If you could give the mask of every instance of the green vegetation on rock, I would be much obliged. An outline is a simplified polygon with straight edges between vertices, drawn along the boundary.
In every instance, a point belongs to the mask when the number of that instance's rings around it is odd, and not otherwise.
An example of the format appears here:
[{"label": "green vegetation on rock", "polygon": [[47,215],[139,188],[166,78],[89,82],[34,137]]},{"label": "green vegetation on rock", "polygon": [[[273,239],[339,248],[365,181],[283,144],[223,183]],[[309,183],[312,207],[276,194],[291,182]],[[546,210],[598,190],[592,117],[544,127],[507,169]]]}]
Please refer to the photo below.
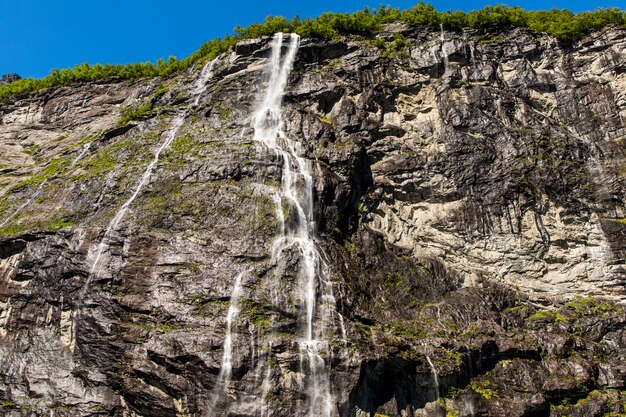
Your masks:
[{"label": "green vegetation on rock", "polygon": [[49,75],[40,79],[27,78],[19,80],[0,86],[0,101],[7,97],[17,94],[39,91],[53,87],[78,82],[85,82],[109,78],[132,79],[160,77],[166,77],[190,68],[194,63],[211,59],[228,50],[238,40],[227,35],[224,39],[216,38],[202,45],[199,50],[183,60],[178,60],[174,57],[170,57],[167,61],[159,59],[156,64],[149,62],[124,65],[99,64],[93,65],[86,63],[80,64],[71,69],[53,69]]},{"label": "green vegetation on rock", "polygon": [[441,25],[446,29],[457,30],[465,28],[481,29],[518,27],[527,28],[536,33],[545,32],[558,39],[565,40],[579,39],[591,30],[598,29],[611,25],[626,25],[625,12],[616,8],[598,9],[591,12],[572,13],[571,11],[557,9],[538,11],[526,11],[518,7],[510,7],[502,5],[490,6],[467,13],[460,11],[439,12],[430,4],[420,2],[412,8],[405,10],[383,6],[376,10],[367,8],[353,13],[325,13],[314,19],[301,20],[297,17],[291,20],[281,17],[268,16],[263,24],[255,23],[245,28],[235,27],[235,38],[239,39],[273,35],[277,32],[294,32],[304,37],[312,37],[328,39],[342,35],[371,35],[378,31],[383,23],[396,22],[403,22],[413,27],[426,26],[437,28]]},{"label": "green vegetation on rock", "polygon": [[10,223],[1,228],[0,229],[0,236],[15,235],[28,230],[35,230],[56,231],[64,227],[72,226],[76,223],[70,219],[55,214],[50,218],[16,223]]},{"label": "green vegetation on rock", "polygon": [[[420,2],[406,11],[382,5],[378,10],[368,8],[352,13],[325,13],[316,18],[303,19],[268,16],[263,23],[255,23],[245,28],[238,26],[234,29],[235,34],[216,38],[204,44],[190,56],[181,60],[171,57],[166,61],[160,58],[156,64],[149,62],[124,65],[80,64],[71,69],[53,69],[49,75],[40,79],[22,79],[0,86],[0,101],[12,95],[37,91],[61,85],[109,78],[132,79],[155,77],[166,77],[190,68],[193,64],[211,59],[226,51],[240,40],[264,36],[270,36],[277,32],[293,32],[305,37],[330,39],[343,35],[370,36],[379,31],[383,23],[403,22],[412,27],[426,26],[436,28],[440,25],[448,30],[522,27],[537,33],[546,33],[560,40],[572,40],[581,38],[590,31],[613,25],[626,25],[626,13],[618,8],[598,9],[594,11],[577,13],[557,9],[534,11],[526,11],[520,8],[501,5],[487,7],[467,13],[460,11],[439,12],[430,4]],[[394,49],[401,46],[394,39]]]},{"label": "green vegetation on rock", "polygon": [[18,189],[23,187],[36,186],[56,176],[63,171],[68,164],[68,159],[65,157],[61,157],[54,159],[49,163],[48,163],[41,173],[35,175],[17,184],[13,189]]},{"label": "green vegetation on rock", "polygon": [[492,399],[500,396],[499,391],[498,393],[497,387],[494,383],[488,380],[471,380],[470,385],[471,389],[482,396],[488,401]]},{"label": "green vegetation on rock", "polygon": [[153,109],[153,105],[150,101],[144,105],[138,106],[125,107],[120,110],[121,118],[116,125],[119,127],[127,125],[131,120],[135,120],[150,113]]},{"label": "green vegetation on rock", "polygon": [[118,151],[130,147],[133,142],[132,138],[127,140],[119,141],[105,148],[100,149],[90,157],[82,161],[79,166],[84,169],[85,172],[81,174],[80,178],[88,178],[104,176],[115,168],[119,161]]},{"label": "green vegetation on rock", "polygon": [[568,303],[561,310],[540,310],[529,316],[526,320],[531,320],[547,322],[578,324],[579,320],[586,317],[594,317],[600,319],[607,319],[616,315],[623,314],[623,310],[612,301],[605,300],[594,298],[579,298]]},{"label": "green vegetation on rock", "polygon": [[260,329],[264,329],[269,327],[271,322],[271,305],[263,304],[250,299],[244,299],[240,301],[241,305],[241,315],[247,319],[251,324]]}]

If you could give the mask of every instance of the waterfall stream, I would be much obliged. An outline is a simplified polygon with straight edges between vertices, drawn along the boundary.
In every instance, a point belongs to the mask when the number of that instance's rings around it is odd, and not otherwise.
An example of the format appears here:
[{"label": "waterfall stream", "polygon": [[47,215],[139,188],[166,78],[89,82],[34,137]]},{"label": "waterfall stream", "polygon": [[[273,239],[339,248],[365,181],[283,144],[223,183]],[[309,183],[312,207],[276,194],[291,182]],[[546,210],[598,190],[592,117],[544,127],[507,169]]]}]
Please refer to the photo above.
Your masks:
[{"label": "waterfall stream", "polygon": [[300,316],[305,328],[299,328],[298,339],[300,349],[301,367],[308,379],[305,389],[308,396],[309,407],[308,414],[312,417],[328,417],[333,415],[333,401],[325,362],[321,354],[323,350],[328,351],[328,343],[324,338],[325,328],[322,311],[317,311],[325,307],[317,305],[317,295],[322,293],[325,282],[322,263],[315,243],[316,229],[313,212],[313,186],[312,163],[302,156],[303,152],[302,145],[296,140],[289,138],[283,130],[283,125],[281,105],[288,77],[293,65],[299,44],[299,35],[290,34],[285,53],[282,52],[285,35],[278,32],[274,37],[268,65],[269,79],[264,98],[259,104],[252,119],[255,140],[260,141],[282,160],[282,170],[281,189],[273,196],[279,223],[279,234],[272,245],[272,258],[276,261],[280,260],[288,250],[297,249],[300,254],[299,289],[298,297],[301,301]]},{"label": "waterfall stream", "polygon": [[430,358],[429,356],[426,356],[427,361],[431,369],[431,374],[432,372],[433,377],[435,392],[435,400],[439,400],[439,386],[438,375],[433,363]]},{"label": "waterfall stream", "polygon": [[[74,315],[81,313],[83,299],[86,295],[92,281],[100,273],[99,266],[101,258],[105,251],[109,246],[112,233],[116,230],[119,224],[125,216],[131,205],[143,188],[149,181],[153,170],[157,164],[161,153],[171,145],[184,121],[191,111],[197,106],[202,95],[207,88],[207,84],[212,76],[212,71],[217,59],[216,58],[205,65],[192,85],[191,90],[192,104],[188,106],[176,116],[174,118],[165,139],[159,146],[154,154],[153,158],[146,168],[133,193],[120,208],[110,222],[103,236],[94,253],[91,249],[87,259],[94,259],[91,265],[90,271],[86,281],[78,296],[76,304],[77,309]],[[72,323],[72,337],[70,343],[70,348],[73,352],[75,345],[77,326]]]},{"label": "waterfall stream", "polygon": [[441,51],[443,56],[444,64],[444,75],[448,74],[449,70],[449,58],[448,53],[445,46],[445,41],[443,25],[441,23],[440,25],[440,33]]},{"label": "waterfall stream", "polygon": [[221,367],[217,379],[216,383],[213,389],[210,409],[214,409],[220,397],[228,386],[232,375],[232,360],[233,346],[232,327],[240,312],[239,299],[242,293],[242,278],[249,271],[243,271],[236,277],[231,294],[229,306],[226,321],[226,332],[223,347],[223,354]]},{"label": "waterfall stream", "polygon": [[43,189],[48,182],[47,178],[46,180],[42,181],[37,188],[33,194],[21,205],[10,215],[3,221],[0,223],[0,227],[4,226],[13,219],[37,198],[41,193]]},{"label": "waterfall stream", "polygon": [[164,141],[160,145],[154,154],[153,158],[146,168],[133,193],[120,208],[109,223],[103,237],[96,250],[88,278],[81,292],[81,299],[86,292],[94,276],[97,276],[99,272],[99,265],[102,255],[109,246],[111,236],[127,213],[131,205],[143,188],[149,182],[152,172],[158,163],[161,153],[171,145],[189,113],[193,108],[197,106],[201,97],[207,86],[208,82],[212,76],[212,71],[217,59],[217,58],[205,64],[199,76],[192,85],[191,94],[193,100],[191,105],[174,117],[172,123]]}]

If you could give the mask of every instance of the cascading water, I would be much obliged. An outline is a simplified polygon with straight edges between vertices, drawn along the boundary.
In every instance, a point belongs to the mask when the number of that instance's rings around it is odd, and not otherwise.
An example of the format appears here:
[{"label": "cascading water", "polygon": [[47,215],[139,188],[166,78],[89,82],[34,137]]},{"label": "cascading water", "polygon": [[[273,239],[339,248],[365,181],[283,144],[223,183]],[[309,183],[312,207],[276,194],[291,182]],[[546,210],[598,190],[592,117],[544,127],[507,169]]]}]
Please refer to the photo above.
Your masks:
[{"label": "cascading water", "polygon": [[[283,129],[281,104],[287,82],[299,45],[299,35],[290,34],[286,52],[282,53],[284,36],[281,32],[274,36],[271,54],[268,65],[269,69],[269,80],[264,98],[257,108],[252,120],[255,140],[259,141],[281,158],[283,164],[282,171],[281,188],[273,197],[279,222],[279,235],[273,243],[272,256],[275,261],[279,260],[286,251],[295,248],[300,252],[301,267],[299,275],[300,298],[302,303],[300,315],[305,328],[298,333],[301,356],[301,368],[308,376],[307,391],[309,404],[308,415],[312,417],[328,417],[335,414],[326,364],[320,353],[322,349],[328,350],[328,342],[324,340],[325,327],[323,318],[326,314],[316,305],[318,293],[322,293],[326,283],[321,260],[315,242],[316,229],[313,214],[313,179],[310,162],[301,156],[303,151],[300,143],[287,137]],[[318,315],[323,319],[315,321]]]},{"label": "cascading water", "polygon": [[89,142],[84,144],[80,153],[75,157],[70,166],[70,169],[74,167],[86,154],[90,149],[93,142],[89,140]]},{"label": "cascading water", "polygon": [[464,44],[468,45],[469,47],[471,64],[473,69],[476,69],[475,50],[475,42],[472,40],[468,40],[468,35],[465,29],[463,29],[463,36],[462,36]]},{"label": "cascading water", "polygon": [[161,153],[171,145],[184,121],[191,110],[198,105],[200,99],[202,94],[206,89],[207,83],[211,77],[213,68],[218,59],[216,58],[205,65],[200,74],[192,86],[191,94],[193,99],[192,104],[174,118],[164,141],[160,144],[151,161],[146,168],[132,195],[126,201],[117,212],[109,223],[102,239],[97,247],[87,281],[82,290],[79,299],[83,297],[87,290],[94,276],[98,276],[100,259],[110,243],[111,234],[115,231],[117,227],[126,214],[134,200],[135,200],[143,188],[149,181],[153,170],[157,164]]},{"label": "cascading water", "polygon": [[230,381],[232,374],[232,355],[233,347],[232,326],[239,315],[240,311],[239,299],[242,293],[242,278],[249,271],[243,271],[236,277],[230,299],[229,307],[226,320],[226,332],[223,347],[223,354],[221,367],[212,394],[210,411],[214,410],[217,403],[227,387]]},{"label": "cascading water", "polygon": [[440,35],[441,49],[443,57],[444,63],[444,75],[448,73],[449,69],[449,58],[445,45],[445,41],[443,25],[440,24]]},{"label": "cascading water", "polygon": [[[143,174],[133,193],[121,207],[109,223],[102,239],[95,250],[95,256],[91,249],[88,257],[93,259],[88,277],[78,296],[76,305],[78,310],[73,314],[79,314],[82,310],[82,301],[86,294],[92,281],[100,272],[98,268],[102,255],[109,246],[111,236],[129,209],[131,205],[145,185],[147,184],[162,152],[171,145],[184,121],[192,109],[197,106],[203,92],[207,89],[207,84],[211,77],[213,68],[218,59],[216,58],[205,65],[201,71],[199,77],[194,81],[191,91],[191,95],[193,99],[192,104],[174,118],[165,140],[161,143]],[[72,323],[72,339],[70,343],[70,349],[73,351],[75,345],[77,326]]]},{"label": "cascading water", "polygon": [[439,400],[439,386],[438,375],[433,363],[432,362],[429,356],[426,356],[427,361],[431,369],[431,374],[432,372],[433,377],[435,392],[435,400]]}]

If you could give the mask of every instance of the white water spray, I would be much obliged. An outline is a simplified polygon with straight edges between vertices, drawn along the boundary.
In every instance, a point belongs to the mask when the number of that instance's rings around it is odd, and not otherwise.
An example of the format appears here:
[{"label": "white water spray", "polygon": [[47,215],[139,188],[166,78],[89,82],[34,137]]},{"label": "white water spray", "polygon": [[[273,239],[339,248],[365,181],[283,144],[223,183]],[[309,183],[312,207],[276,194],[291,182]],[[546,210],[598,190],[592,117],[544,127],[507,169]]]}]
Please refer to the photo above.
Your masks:
[{"label": "white water spray", "polygon": [[463,404],[463,411],[465,415],[470,416],[474,416],[475,414],[475,412],[473,404],[471,400],[465,400]]},{"label": "white water spray", "polygon": [[74,159],[70,165],[70,169],[74,167],[87,153],[90,149],[92,144],[93,144],[93,141],[89,141],[89,142],[84,144],[81,151]]},{"label": "white water spray", "polygon": [[171,145],[184,121],[191,110],[198,105],[202,93],[206,90],[207,84],[211,77],[213,68],[218,59],[216,58],[205,65],[199,76],[192,85],[191,93],[193,100],[191,105],[178,115],[174,117],[173,121],[164,141],[160,144],[151,161],[146,168],[132,195],[126,201],[121,207],[109,223],[102,239],[97,248],[87,281],[81,292],[81,299],[86,292],[94,276],[97,276],[99,272],[99,265],[101,257],[110,244],[110,239],[111,235],[125,216],[134,200],[135,200],[143,188],[149,181],[153,170],[157,164],[161,153]]},{"label": "white water spray", "polygon": [[227,383],[230,379],[232,372],[232,324],[237,318],[240,312],[239,299],[241,295],[242,291],[241,281],[243,276],[246,272],[245,271],[237,275],[231,295],[229,308],[227,316],[227,326],[226,335],[223,348],[224,352],[223,353],[222,365],[218,379]]},{"label": "white water spray", "polygon": [[434,399],[438,400],[439,398],[439,386],[438,375],[436,370],[429,356],[426,356],[427,361],[431,369],[431,374],[432,372],[435,388],[435,394],[436,398]]},{"label": "white water spray", "polygon": [[441,23],[440,26],[440,33],[441,51],[443,56],[444,64],[444,75],[448,74],[449,68],[449,57],[445,46],[445,42],[443,25]]},{"label": "white water spray", "polygon": [[[281,32],[274,36],[271,54],[268,65],[269,69],[269,80],[263,101],[259,104],[252,120],[255,140],[262,142],[283,161],[281,187],[274,197],[279,223],[280,234],[272,245],[272,256],[274,260],[280,259],[283,253],[292,248],[296,248],[300,253],[301,264],[299,288],[303,306],[301,310],[305,325],[299,340],[302,366],[308,377],[309,417],[329,417],[335,413],[325,361],[320,354],[320,347],[328,348],[327,342],[323,340],[324,330],[323,320],[320,326],[315,326],[317,294],[325,284],[319,253],[314,240],[316,231],[313,215],[313,177],[311,171],[311,163],[302,156],[303,151],[300,143],[287,137],[283,129],[281,105],[288,77],[296,55],[299,43],[299,35],[290,34],[286,52],[282,54],[284,36]],[[289,214],[283,216],[283,209]]]},{"label": "white water spray", "polygon": [[[265,373],[261,387],[261,398],[260,417],[269,417],[269,411],[267,405],[267,399],[271,390],[271,384],[272,368],[268,363],[265,370]],[[268,358],[272,351],[272,344],[270,340],[267,352]]]},{"label": "white water spray", "polygon": [[239,315],[240,311],[239,299],[242,293],[242,278],[249,271],[243,271],[236,277],[230,299],[229,307],[226,319],[226,332],[223,347],[223,354],[221,367],[217,379],[216,383],[213,389],[210,409],[213,410],[219,399],[230,382],[232,374],[232,360],[233,346],[232,327]]}]

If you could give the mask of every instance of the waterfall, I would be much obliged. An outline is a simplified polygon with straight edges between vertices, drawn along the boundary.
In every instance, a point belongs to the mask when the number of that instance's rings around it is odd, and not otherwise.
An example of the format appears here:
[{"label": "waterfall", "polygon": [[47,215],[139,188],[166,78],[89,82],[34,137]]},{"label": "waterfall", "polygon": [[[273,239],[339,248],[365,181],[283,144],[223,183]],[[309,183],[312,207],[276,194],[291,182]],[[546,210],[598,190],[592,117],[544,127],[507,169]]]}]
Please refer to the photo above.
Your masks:
[{"label": "waterfall", "polygon": [[161,153],[171,145],[184,121],[191,110],[198,105],[202,93],[206,90],[207,84],[211,77],[213,68],[218,59],[216,58],[205,65],[202,70],[199,76],[192,85],[191,92],[193,100],[191,105],[174,117],[172,123],[164,141],[161,143],[136,186],[133,193],[120,208],[109,223],[102,239],[97,247],[87,281],[84,286],[79,299],[83,297],[87,290],[94,276],[97,276],[99,272],[99,264],[101,257],[110,244],[111,235],[125,216],[131,205],[143,188],[149,181],[152,173],[159,160]]},{"label": "waterfall", "polygon": [[232,324],[238,316],[240,311],[239,302],[239,298],[242,292],[241,281],[243,276],[246,272],[244,271],[237,276],[233,288],[230,299],[230,303],[227,316],[227,327],[225,339],[223,347],[224,352],[223,353],[222,365],[218,379],[226,383],[229,381],[232,371]]},{"label": "waterfall", "polygon": [[464,415],[469,416],[474,416],[475,414],[475,412],[473,404],[470,398],[463,401],[463,410]]},{"label": "waterfall", "polygon": [[441,23],[440,25],[440,35],[441,49],[443,57],[444,63],[444,75],[448,74],[449,68],[449,59],[448,54],[445,47],[445,42],[443,25]]},{"label": "waterfall", "polygon": [[[261,398],[260,417],[270,417],[269,415],[268,408],[266,402],[271,389],[271,384],[272,368],[268,365],[266,368],[264,377],[262,382],[261,389]],[[270,341],[268,348],[268,355],[270,355],[272,350],[272,342]]]},{"label": "waterfall", "polygon": [[274,37],[268,65],[269,79],[264,98],[259,104],[252,119],[255,140],[261,142],[282,159],[282,171],[281,188],[273,197],[279,222],[279,233],[272,246],[272,258],[276,261],[280,259],[285,251],[295,248],[300,252],[301,267],[298,286],[300,290],[299,296],[302,302],[300,317],[304,325],[304,329],[299,329],[298,342],[300,347],[301,367],[308,377],[307,390],[309,405],[308,415],[312,417],[328,417],[333,415],[333,401],[325,362],[320,353],[320,348],[328,345],[327,341],[323,340],[325,330],[324,321],[316,320],[317,296],[325,282],[319,253],[315,244],[316,229],[313,214],[313,180],[311,162],[302,157],[303,151],[300,143],[287,137],[283,129],[281,105],[286,85],[299,45],[299,35],[290,34],[286,52],[282,53],[285,34],[277,33]]},{"label": "waterfall", "polygon": [[[110,221],[102,239],[98,245],[95,252],[95,257],[91,249],[88,258],[93,257],[94,259],[87,279],[77,298],[76,305],[78,311],[73,314],[74,320],[77,314],[81,313],[82,301],[88,290],[93,279],[98,275],[99,271],[98,267],[101,257],[105,250],[109,246],[111,234],[115,231],[117,227],[142,189],[148,182],[154,168],[158,163],[160,155],[165,149],[169,147],[175,138],[178,131],[191,110],[198,105],[203,92],[207,89],[207,84],[211,77],[213,68],[218,59],[216,58],[205,65],[201,71],[199,76],[194,82],[191,89],[191,95],[193,99],[192,104],[175,116],[164,141],[160,144],[151,161],[145,170],[133,193],[121,207],[111,221]],[[77,325],[72,325],[73,333],[71,342],[72,350],[76,339]]]},{"label": "waterfall", "polygon": [[83,145],[81,152],[76,156],[70,165],[70,169],[74,167],[86,154],[89,150],[90,149],[93,142],[89,141]]},{"label": "waterfall", "polygon": [[237,318],[240,312],[239,298],[242,292],[242,277],[249,271],[243,271],[236,277],[230,299],[229,307],[226,320],[226,332],[223,347],[223,353],[222,362],[216,383],[213,389],[210,411],[214,409],[221,395],[227,387],[232,375],[232,327],[233,323]]},{"label": "waterfall", "polygon": [[436,370],[429,356],[426,356],[427,361],[431,369],[431,374],[432,372],[434,382],[435,390],[435,400],[439,400],[439,386],[438,375]]}]

